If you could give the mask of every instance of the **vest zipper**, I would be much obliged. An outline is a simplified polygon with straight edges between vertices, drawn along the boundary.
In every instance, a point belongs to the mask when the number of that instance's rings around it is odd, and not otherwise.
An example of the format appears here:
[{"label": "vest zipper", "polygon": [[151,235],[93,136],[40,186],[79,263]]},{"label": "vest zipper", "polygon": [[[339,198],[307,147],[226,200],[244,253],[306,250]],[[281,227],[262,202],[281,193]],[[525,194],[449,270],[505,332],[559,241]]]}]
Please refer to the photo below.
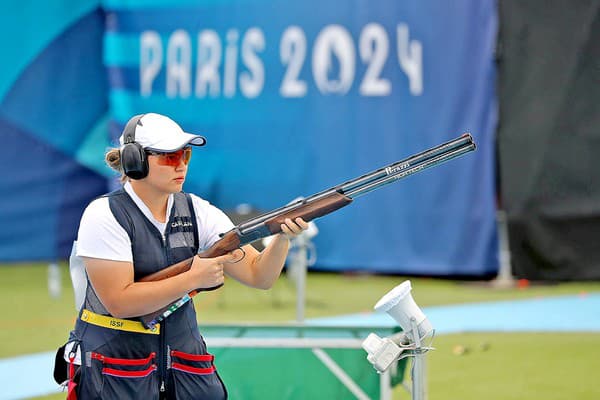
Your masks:
[{"label": "vest zipper", "polygon": [[166,386],[165,382],[167,379],[168,348],[166,344],[166,321],[163,320],[160,324],[161,325],[160,330],[160,344],[161,352],[162,356],[160,362],[160,371],[161,381],[160,392],[163,393],[166,391]]},{"label": "vest zipper", "polygon": [[164,255],[167,262],[166,266],[171,265],[171,258],[168,249],[168,240],[166,236],[167,235],[161,234],[161,239],[163,250]]},{"label": "vest zipper", "polygon": [[[161,383],[160,392],[162,393],[166,392],[166,386],[165,381],[167,381],[167,377],[168,351],[169,350],[166,341],[166,320],[162,320],[160,324],[161,325],[160,338],[160,346],[162,354],[161,367]],[[163,250],[167,263],[166,266],[171,264],[168,248],[167,237],[167,233],[161,234]]]}]

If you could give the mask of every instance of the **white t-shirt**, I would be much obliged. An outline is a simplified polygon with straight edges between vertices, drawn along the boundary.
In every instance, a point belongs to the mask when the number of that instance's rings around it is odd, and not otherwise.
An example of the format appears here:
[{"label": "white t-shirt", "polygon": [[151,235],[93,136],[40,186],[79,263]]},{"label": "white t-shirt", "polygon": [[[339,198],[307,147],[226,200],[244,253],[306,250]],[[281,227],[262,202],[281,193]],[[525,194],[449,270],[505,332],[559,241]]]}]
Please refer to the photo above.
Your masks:
[{"label": "white t-shirt", "polygon": [[[127,233],[116,220],[109,207],[109,200],[106,196],[91,202],[85,210],[80,222],[77,241],[77,256],[129,262],[133,262],[133,258],[130,239]],[[196,195],[190,194],[196,217],[196,221],[199,237],[199,251],[206,249],[219,239],[219,234],[229,231],[234,225],[229,218],[222,211]],[[124,185],[125,190],[148,219],[164,235],[166,224],[156,220],[148,208],[134,191],[129,182]],[[173,194],[168,201],[165,221],[168,220],[173,203]]]}]

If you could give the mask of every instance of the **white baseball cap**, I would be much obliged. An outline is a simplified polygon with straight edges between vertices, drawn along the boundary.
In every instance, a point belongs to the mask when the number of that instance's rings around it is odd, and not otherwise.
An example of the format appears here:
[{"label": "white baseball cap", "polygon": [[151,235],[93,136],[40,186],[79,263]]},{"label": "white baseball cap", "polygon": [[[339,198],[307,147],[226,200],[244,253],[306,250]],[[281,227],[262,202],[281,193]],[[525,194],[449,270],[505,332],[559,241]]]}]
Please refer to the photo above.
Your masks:
[{"label": "white baseball cap", "polygon": [[[184,132],[180,126],[174,121],[166,116],[154,113],[145,113],[147,114],[137,115],[131,118],[126,127],[133,121],[137,120],[134,130],[133,139],[145,149],[161,152],[173,152],[179,150],[188,145],[202,146],[206,144],[206,139],[202,136]],[[120,136],[119,141],[121,145],[125,145],[125,138],[126,128]]]}]

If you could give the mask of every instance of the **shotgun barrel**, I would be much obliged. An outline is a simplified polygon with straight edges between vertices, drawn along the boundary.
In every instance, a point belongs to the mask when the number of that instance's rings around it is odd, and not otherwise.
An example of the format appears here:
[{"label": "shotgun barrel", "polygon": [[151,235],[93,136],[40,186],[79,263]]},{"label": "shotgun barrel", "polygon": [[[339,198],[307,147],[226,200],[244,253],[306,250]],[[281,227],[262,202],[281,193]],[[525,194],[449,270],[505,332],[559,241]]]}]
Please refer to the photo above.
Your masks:
[{"label": "shotgun barrel", "polygon": [[407,177],[428,168],[438,165],[476,149],[476,146],[470,134],[466,133],[457,138],[402,160],[393,163],[361,176],[335,186],[303,199],[260,215],[233,228],[240,237],[240,241],[242,245],[249,243],[266,236],[280,232],[280,228],[270,221],[282,221],[286,218],[302,217],[307,222],[318,217],[328,214],[350,203],[353,199],[400,179]]}]

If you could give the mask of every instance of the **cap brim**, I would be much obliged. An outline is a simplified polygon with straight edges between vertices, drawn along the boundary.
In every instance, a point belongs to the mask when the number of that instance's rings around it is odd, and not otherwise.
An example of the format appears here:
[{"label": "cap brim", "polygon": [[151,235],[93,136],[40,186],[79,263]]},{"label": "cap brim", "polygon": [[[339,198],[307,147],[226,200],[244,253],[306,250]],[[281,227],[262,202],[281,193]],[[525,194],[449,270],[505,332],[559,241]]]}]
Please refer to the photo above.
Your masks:
[{"label": "cap brim", "polygon": [[164,140],[151,146],[144,147],[147,149],[152,151],[165,152],[172,152],[177,151],[189,145],[200,146],[204,146],[206,143],[206,138],[202,136],[188,133],[184,133],[183,136],[179,136],[175,141],[173,137],[168,137]]},{"label": "cap brim", "polygon": [[190,145],[199,146],[204,146],[206,143],[206,138],[202,136],[198,135],[192,135],[195,137],[187,143]]}]

